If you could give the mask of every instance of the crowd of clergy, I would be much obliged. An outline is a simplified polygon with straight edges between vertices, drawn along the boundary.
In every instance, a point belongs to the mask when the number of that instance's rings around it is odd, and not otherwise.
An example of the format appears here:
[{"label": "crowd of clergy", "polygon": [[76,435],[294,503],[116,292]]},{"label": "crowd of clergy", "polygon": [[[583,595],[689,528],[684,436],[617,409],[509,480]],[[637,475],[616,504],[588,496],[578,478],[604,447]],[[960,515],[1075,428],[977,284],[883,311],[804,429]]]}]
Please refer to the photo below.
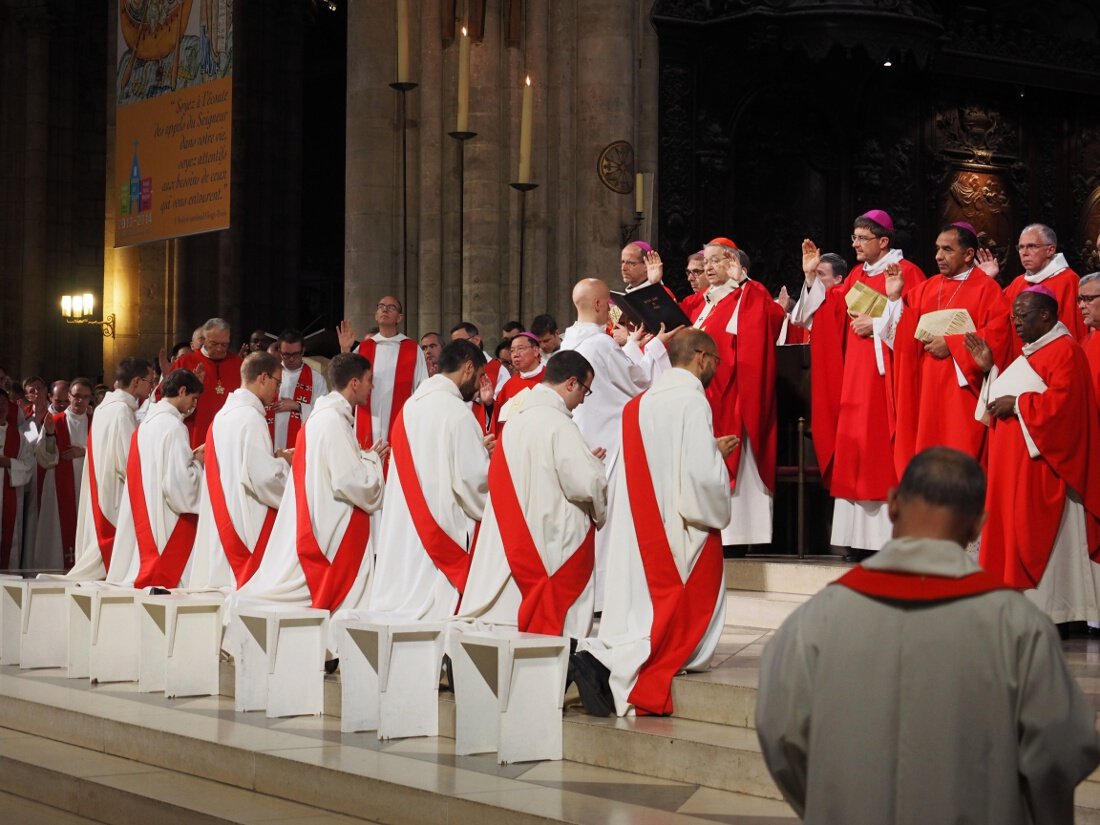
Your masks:
[{"label": "crowd of clergy", "polygon": [[[692,293],[677,301],[688,321],[674,329],[632,328],[621,316],[606,281],[587,277],[572,288],[576,319],[563,330],[549,315],[506,325],[492,354],[471,322],[413,340],[402,333],[403,307],[392,295],[378,299],[373,328],[359,336],[346,320],[336,330],[340,352],[329,359],[309,355],[301,332],[254,333],[236,350],[228,322],[212,317],[169,354],[118,363],[109,388],[84,378],[53,382],[0,376],[0,570],[32,570],[97,587],[161,588],[226,594],[226,650],[233,654],[233,611],[246,604],[312,605],[342,620],[449,621],[455,629],[500,627],[575,639],[570,671],[588,711],[599,714],[669,714],[673,675],[709,666],[725,622],[724,548],[771,543],[776,471],[776,353],[779,346],[809,346],[812,358],[812,437],[823,484],[835,499],[830,541],[853,561],[865,560],[892,538],[888,499],[912,458],[930,447],[950,447],[975,459],[987,475],[986,518],[969,549],[983,569],[1027,597],[1064,629],[1100,618],[1100,473],[1093,471],[1100,449],[1100,272],[1081,277],[1068,266],[1052,229],[1036,223],[1021,230],[1017,250],[1025,271],[1001,286],[999,262],[964,221],[943,227],[935,243],[936,274],[928,276],[893,245],[894,222],[880,209],[856,217],[850,237],[857,264],[803,241],[801,291],[775,295],[751,275],[751,261],[733,239],[713,238],[685,262]],[[663,289],[665,261],[639,240],[621,251],[622,290]]]}]

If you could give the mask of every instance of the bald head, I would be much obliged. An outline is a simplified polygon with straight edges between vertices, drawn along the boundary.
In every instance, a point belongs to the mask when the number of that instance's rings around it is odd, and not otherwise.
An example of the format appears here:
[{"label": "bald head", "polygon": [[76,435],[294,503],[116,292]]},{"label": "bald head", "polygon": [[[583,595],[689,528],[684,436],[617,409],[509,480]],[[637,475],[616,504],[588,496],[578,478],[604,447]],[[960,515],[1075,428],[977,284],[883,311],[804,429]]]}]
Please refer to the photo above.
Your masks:
[{"label": "bald head", "polygon": [[580,280],[575,286],[572,293],[572,299],[577,311],[578,321],[594,323],[602,325],[607,323],[609,307],[610,289],[603,281],[593,278]]},{"label": "bald head", "polygon": [[706,352],[716,352],[716,346],[712,337],[707,333],[698,329],[687,327],[676,333],[668,342],[668,354],[670,362],[673,367],[685,368],[694,360],[699,350]]}]

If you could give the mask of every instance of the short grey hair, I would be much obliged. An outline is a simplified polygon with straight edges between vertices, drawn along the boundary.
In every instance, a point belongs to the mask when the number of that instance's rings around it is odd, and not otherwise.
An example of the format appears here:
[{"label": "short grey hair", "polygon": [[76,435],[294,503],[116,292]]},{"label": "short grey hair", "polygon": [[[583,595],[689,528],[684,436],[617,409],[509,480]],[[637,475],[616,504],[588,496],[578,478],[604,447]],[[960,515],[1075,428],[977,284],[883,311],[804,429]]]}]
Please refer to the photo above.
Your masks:
[{"label": "short grey hair", "polygon": [[1088,283],[1092,283],[1100,281],[1100,271],[1087,274],[1081,277],[1078,286],[1084,285]]},{"label": "short grey hair", "polygon": [[1033,223],[1024,227],[1021,231],[1021,235],[1030,231],[1037,231],[1040,235],[1046,244],[1057,246],[1057,236],[1053,229],[1046,225],[1041,223]]},{"label": "short grey hair", "polygon": [[222,318],[214,317],[207,320],[202,327],[203,334],[205,335],[214,330],[222,330],[229,332],[231,329],[230,323]]}]

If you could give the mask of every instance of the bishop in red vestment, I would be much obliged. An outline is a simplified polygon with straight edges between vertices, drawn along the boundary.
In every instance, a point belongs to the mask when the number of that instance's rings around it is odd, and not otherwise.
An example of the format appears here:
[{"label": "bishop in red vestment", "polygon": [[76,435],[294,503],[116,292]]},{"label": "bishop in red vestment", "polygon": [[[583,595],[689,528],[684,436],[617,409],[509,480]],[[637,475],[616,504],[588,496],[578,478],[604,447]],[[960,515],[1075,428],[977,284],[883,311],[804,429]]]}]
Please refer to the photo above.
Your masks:
[{"label": "bishop in red vestment", "polygon": [[[1063,254],[1057,251],[1057,237],[1051,228],[1043,224],[1031,224],[1023,229],[1020,235],[1017,250],[1025,272],[1016,277],[1003,291],[1010,304],[1029,286],[1041,284],[1053,292],[1059,308],[1058,320],[1065,325],[1076,341],[1082,342],[1087,332],[1087,328],[1076,306],[1076,301],[1080,277],[1069,266]],[[1020,353],[1023,342],[1014,331],[1013,336],[1014,355]],[[990,274],[996,278],[996,272]]]},{"label": "bishop in red vestment", "polygon": [[229,394],[241,386],[240,370],[242,363],[240,356],[230,350],[230,324],[221,318],[211,318],[202,327],[205,338],[201,349],[180,356],[172,363],[169,371],[184,368],[200,376],[203,382],[203,389],[194,412],[184,422],[189,433],[190,443],[193,449],[204,444],[209,426],[215,415],[224,405]]},{"label": "bishop in red vestment", "polygon": [[1088,332],[1082,344],[1088,361],[1091,379],[1099,404],[1100,402],[1100,299],[1100,271],[1084,276],[1080,282],[1076,302]]}]

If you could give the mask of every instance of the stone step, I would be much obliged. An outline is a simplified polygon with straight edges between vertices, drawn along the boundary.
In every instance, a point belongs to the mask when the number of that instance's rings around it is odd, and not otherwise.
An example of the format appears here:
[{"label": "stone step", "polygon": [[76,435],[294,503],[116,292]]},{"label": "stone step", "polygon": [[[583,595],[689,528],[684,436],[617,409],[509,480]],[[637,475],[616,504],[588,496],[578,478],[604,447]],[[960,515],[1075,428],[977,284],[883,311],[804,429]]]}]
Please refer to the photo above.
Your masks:
[{"label": "stone step", "polygon": [[727,588],[742,591],[785,593],[807,596],[813,595],[846,572],[852,566],[842,562],[838,556],[822,556],[800,560],[795,557],[753,557],[725,560],[725,575]]},{"label": "stone step", "polygon": [[726,589],[726,609],[725,626],[730,627],[736,626],[766,629],[776,629],[802,604],[809,599],[809,595],[781,592],[731,589]]},{"label": "stone step", "polygon": [[347,817],[209,780],[155,767],[92,750],[7,729],[0,729],[0,790],[17,797],[27,811],[26,818],[4,805],[2,821],[14,823],[42,822],[61,823],[94,821],[114,825],[155,822],[159,825],[251,825],[263,822],[293,822],[315,825],[370,825],[367,820]]}]

